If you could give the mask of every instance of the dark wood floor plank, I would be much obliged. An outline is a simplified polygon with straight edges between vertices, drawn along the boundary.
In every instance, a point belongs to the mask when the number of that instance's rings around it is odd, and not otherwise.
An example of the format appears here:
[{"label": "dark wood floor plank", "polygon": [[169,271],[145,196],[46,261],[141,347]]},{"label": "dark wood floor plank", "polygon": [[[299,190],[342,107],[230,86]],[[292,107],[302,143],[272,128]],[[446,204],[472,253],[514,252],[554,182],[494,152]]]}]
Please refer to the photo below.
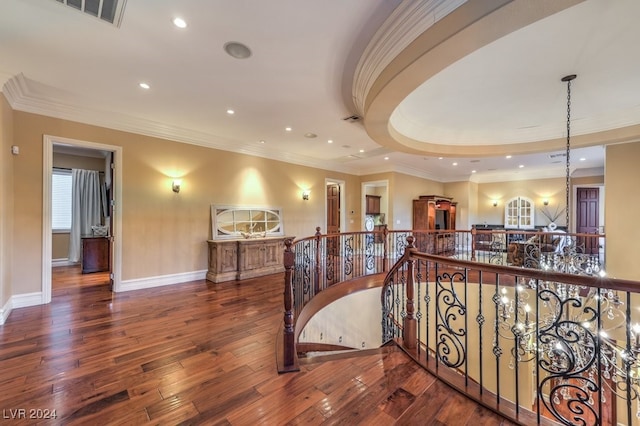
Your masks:
[{"label": "dark wood floor plank", "polygon": [[[457,424],[464,414],[474,417],[479,425],[498,424],[501,418],[465,399],[419,367],[394,345],[372,350],[302,359],[300,372],[278,375],[275,357],[276,334],[281,332],[283,310],[283,274],[243,281],[214,284],[203,280],[182,284],[116,294],[110,293],[107,276],[79,274],[77,268],[67,268],[55,272],[52,304],[14,310],[0,330],[0,407],[56,409],[57,419],[39,422],[44,425],[74,424],[129,425],[149,424],[268,425],[362,424],[373,425],[410,424]],[[34,423],[17,419],[12,425]],[[455,407],[441,409],[453,400]]]}]

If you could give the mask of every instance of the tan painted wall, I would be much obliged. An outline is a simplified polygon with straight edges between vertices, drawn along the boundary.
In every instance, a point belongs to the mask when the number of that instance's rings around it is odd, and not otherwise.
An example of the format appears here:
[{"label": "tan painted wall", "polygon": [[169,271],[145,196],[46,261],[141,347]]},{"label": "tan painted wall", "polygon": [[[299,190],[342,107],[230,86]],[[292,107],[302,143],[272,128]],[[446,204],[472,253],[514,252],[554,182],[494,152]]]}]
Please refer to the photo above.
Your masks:
[{"label": "tan painted wall", "polygon": [[1,312],[11,296],[12,292],[11,278],[12,274],[14,213],[13,204],[13,164],[20,158],[11,154],[11,145],[13,145],[13,112],[10,107],[4,96],[0,96],[0,312]]},{"label": "tan painted wall", "polygon": [[471,229],[470,217],[475,217],[475,209],[474,202],[477,197],[474,197],[474,188],[477,194],[477,184],[470,182],[452,182],[444,184],[444,196],[453,197],[453,201],[457,202],[456,209],[456,229],[463,230]]},{"label": "tan painted wall", "polygon": [[640,262],[638,262],[638,253],[640,253],[640,229],[635,222],[640,208],[640,200],[637,196],[640,179],[640,168],[638,164],[640,157],[640,142],[633,143],[607,146],[606,151],[605,176],[606,189],[605,196],[605,204],[606,262],[608,275],[615,278],[634,279],[640,279]]},{"label": "tan painted wall", "polygon": [[[13,111],[14,135],[7,138],[20,141],[21,155],[14,158],[15,232],[13,243],[2,247],[10,247],[15,254],[11,281],[15,284],[11,294],[39,292],[41,287],[43,134],[118,146],[123,148],[122,229],[123,281],[141,278],[203,270],[207,268],[206,240],[211,236],[210,204],[235,204],[270,205],[282,207],[286,234],[300,236],[313,235],[316,226],[325,226],[324,189],[325,177],[345,181],[347,212],[354,211],[352,225],[347,215],[347,231],[359,229],[360,199],[360,179],[355,176],[306,167],[123,132],[21,112]],[[182,191],[178,194],[171,191],[171,183],[174,176],[182,177]],[[302,187],[311,188],[311,200],[304,202],[300,199]],[[11,122],[11,111],[4,113]]]},{"label": "tan painted wall", "polygon": [[[499,225],[504,224],[504,211],[505,205],[512,197],[523,196],[532,199],[536,208],[535,213],[535,227],[541,227],[547,225],[548,221],[541,212],[544,198],[550,199],[548,209],[553,214],[558,207],[561,211],[566,204],[565,178],[549,178],[548,179],[528,180],[505,182],[484,183],[478,184],[478,212],[477,219],[479,223],[495,224]],[[564,225],[566,222],[564,213],[555,221],[559,225]],[[492,204],[492,200],[497,200],[498,204],[495,208]]]}]

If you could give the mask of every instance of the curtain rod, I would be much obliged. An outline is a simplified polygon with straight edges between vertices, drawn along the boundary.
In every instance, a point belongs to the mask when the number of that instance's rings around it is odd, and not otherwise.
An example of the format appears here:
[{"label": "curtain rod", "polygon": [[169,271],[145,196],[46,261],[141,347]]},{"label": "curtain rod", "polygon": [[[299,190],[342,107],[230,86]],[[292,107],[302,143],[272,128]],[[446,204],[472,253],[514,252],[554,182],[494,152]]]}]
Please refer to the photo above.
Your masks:
[{"label": "curtain rod", "polygon": [[[54,170],[60,170],[71,171],[72,169],[73,168],[56,167],[55,166],[51,168]],[[99,170],[97,171],[101,174],[104,174],[104,171],[99,171]]]}]

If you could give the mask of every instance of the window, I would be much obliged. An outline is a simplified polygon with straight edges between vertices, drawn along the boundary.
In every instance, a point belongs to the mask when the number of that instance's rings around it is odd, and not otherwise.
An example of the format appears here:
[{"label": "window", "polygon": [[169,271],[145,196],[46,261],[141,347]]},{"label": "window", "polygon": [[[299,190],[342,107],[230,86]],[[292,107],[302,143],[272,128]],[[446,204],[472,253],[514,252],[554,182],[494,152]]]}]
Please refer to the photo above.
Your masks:
[{"label": "window", "polygon": [[505,228],[530,229],[534,229],[534,213],[533,202],[531,199],[524,197],[515,197],[508,201],[505,207]]},{"label": "window", "polygon": [[70,170],[63,170],[55,169],[52,175],[52,228],[54,232],[69,232],[71,227],[72,195],[72,178]]}]

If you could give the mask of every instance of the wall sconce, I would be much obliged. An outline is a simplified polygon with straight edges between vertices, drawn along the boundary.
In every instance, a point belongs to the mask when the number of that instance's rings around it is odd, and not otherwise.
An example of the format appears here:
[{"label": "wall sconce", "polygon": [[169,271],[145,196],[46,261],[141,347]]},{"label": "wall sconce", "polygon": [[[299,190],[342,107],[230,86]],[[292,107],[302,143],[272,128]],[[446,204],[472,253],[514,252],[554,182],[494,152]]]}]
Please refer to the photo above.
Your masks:
[{"label": "wall sconce", "polygon": [[543,202],[544,206],[548,206],[549,205],[549,201],[548,199],[544,199]]},{"label": "wall sconce", "polygon": [[302,195],[302,199],[306,201],[309,200],[310,192],[309,190],[303,190]]},{"label": "wall sconce", "polygon": [[492,203],[492,204],[495,208],[498,204],[498,201],[497,200],[493,200]]},{"label": "wall sconce", "polygon": [[178,193],[180,192],[181,180],[179,179],[174,179],[172,183],[172,188],[173,192]]}]

